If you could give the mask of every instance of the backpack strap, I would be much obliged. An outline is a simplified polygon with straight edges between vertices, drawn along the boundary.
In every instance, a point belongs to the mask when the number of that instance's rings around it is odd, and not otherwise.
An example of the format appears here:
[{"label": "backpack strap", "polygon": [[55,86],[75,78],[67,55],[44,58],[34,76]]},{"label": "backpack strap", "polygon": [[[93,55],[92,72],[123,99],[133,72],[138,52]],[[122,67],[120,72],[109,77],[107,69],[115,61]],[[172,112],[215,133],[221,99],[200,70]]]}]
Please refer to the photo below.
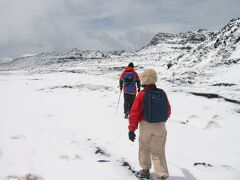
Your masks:
[{"label": "backpack strap", "polygon": [[164,91],[162,89],[158,88],[151,89],[147,88],[145,89],[143,89],[143,91],[151,93],[160,94],[162,94]]}]

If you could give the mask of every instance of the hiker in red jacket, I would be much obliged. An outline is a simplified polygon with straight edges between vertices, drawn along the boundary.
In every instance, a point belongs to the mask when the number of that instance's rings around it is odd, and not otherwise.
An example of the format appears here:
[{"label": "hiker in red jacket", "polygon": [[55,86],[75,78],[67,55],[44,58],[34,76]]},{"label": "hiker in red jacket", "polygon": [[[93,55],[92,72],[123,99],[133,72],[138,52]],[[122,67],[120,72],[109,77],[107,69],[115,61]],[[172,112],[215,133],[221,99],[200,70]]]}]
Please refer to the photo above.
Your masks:
[{"label": "hiker in red jacket", "polygon": [[136,85],[137,83],[138,92],[140,92],[140,79],[137,73],[133,68],[134,68],[134,64],[131,62],[125,69],[121,75],[119,79],[119,85],[121,92],[123,89],[124,93],[124,114],[125,114],[124,118],[127,119],[131,108],[137,93]]},{"label": "hiker in red jacket", "polygon": [[139,173],[141,177],[146,178],[150,178],[150,172],[151,164],[153,163],[155,173],[157,178],[161,180],[167,179],[169,175],[165,155],[165,147],[167,132],[165,127],[165,123],[170,115],[171,113],[171,107],[168,100],[166,93],[161,89],[156,88],[157,76],[156,72],[152,69],[146,69],[143,73],[141,78],[144,89],[138,94],[131,109],[129,119],[129,127],[128,125],[129,133],[129,140],[134,141],[136,136],[134,132],[138,127],[138,123],[140,124],[139,141],[139,164],[142,169]]}]

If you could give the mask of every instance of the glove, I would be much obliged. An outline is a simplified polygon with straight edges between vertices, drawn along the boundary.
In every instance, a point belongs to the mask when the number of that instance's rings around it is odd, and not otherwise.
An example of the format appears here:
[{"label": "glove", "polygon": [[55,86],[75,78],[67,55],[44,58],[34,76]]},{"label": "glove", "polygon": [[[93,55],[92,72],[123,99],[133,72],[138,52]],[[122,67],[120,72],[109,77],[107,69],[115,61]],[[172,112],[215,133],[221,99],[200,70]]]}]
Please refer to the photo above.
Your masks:
[{"label": "glove", "polygon": [[134,132],[135,131],[129,131],[128,136],[129,134],[129,138],[133,143],[134,141],[136,136]]},{"label": "glove", "polygon": [[138,88],[138,94],[140,92],[140,88]]}]

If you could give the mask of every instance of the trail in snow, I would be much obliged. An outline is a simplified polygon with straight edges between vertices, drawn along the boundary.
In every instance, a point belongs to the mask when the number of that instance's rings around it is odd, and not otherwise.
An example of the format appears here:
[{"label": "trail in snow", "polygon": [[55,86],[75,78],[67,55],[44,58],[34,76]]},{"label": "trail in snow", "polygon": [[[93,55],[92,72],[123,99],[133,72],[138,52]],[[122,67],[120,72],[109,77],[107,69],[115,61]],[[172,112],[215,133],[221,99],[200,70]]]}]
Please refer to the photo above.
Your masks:
[{"label": "trail in snow", "polygon": [[[115,112],[119,93],[117,80],[108,76],[102,76],[67,73],[59,73],[27,75],[21,74],[14,74],[0,75],[0,109],[1,113],[0,124],[0,180],[23,180],[33,176],[47,180],[86,179],[107,179],[116,180],[121,179],[132,180],[137,178],[131,170],[135,171],[139,170],[138,161],[138,145],[137,141],[133,143],[128,140],[128,123],[123,117],[123,99],[121,99],[117,115]],[[234,180],[239,178],[240,146],[238,142],[239,133],[238,128],[240,124],[239,115],[236,111],[239,105],[226,102],[221,99],[208,99],[192,95],[184,91],[178,92],[179,87],[169,87],[159,84],[166,89],[173,109],[173,114],[167,124],[168,136],[166,153],[170,174],[170,180],[208,180],[216,179],[221,180],[230,179]],[[128,163],[132,170],[127,166],[122,166],[124,162]],[[212,164],[211,167],[200,163]],[[187,90],[186,86],[181,88]]]}]

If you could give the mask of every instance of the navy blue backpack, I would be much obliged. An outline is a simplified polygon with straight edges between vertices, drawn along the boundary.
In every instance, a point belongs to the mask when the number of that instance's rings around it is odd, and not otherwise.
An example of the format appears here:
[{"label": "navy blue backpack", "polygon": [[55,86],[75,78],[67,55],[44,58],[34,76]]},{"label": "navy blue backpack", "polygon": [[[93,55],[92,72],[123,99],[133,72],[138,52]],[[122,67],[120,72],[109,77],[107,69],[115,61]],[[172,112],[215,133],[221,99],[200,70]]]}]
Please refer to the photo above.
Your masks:
[{"label": "navy blue backpack", "polygon": [[163,122],[167,121],[168,117],[168,100],[165,92],[161,89],[156,88],[154,89],[144,89],[145,92],[144,97],[144,107],[143,111],[144,119],[149,122],[154,123]]}]

